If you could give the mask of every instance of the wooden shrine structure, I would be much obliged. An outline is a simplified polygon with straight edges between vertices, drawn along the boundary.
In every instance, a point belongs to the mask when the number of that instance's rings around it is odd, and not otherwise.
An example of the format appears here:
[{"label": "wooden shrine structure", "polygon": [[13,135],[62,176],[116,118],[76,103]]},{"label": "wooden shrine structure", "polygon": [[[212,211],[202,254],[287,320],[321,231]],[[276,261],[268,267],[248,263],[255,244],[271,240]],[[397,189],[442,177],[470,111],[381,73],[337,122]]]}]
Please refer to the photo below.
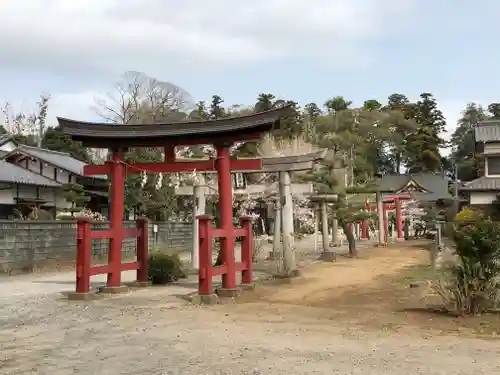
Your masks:
[{"label": "wooden shrine structure", "polygon": [[[385,243],[387,243],[389,234],[389,213],[394,211],[394,215],[396,234],[396,240],[400,241],[404,239],[404,228],[403,205],[406,202],[415,200],[434,204],[440,200],[447,200],[452,198],[448,190],[448,180],[444,175],[436,173],[420,173],[416,174],[392,175],[384,175],[378,183],[377,192],[377,201],[376,205],[367,204],[366,210],[377,210],[379,215],[379,233],[383,233],[381,237]],[[367,224],[365,221],[362,225],[362,238],[366,232]]]},{"label": "wooden shrine structure", "polygon": [[[252,185],[248,185],[242,189],[234,188],[233,193],[235,196],[252,196],[256,198],[260,196],[271,197],[275,200],[274,236],[273,249],[270,255],[271,258],[277,257],[280,251],[284,246],[293,246],[293,197],[294,193],[298,193],[304,196],[309,196],[313,191],[312,183],[290,183],[290,172],[310,171],[327,156],[327,150],[320,150],[312,152],[290,156],[282,156],[264,157],[260,159],[262,162],[262,168],[257,170],[238,170],[238,172],[247,173],[270,173],[277,174],[281,177],[270,186],[263,183]],[[202,191],[203,197],[198,196],[196,186],[182,186],[176,189],[176,194],[186,196],[196,196],[194,208],[196,213],[199,209],[199,202],[204,200],[204,195],[216,194],[219,190],[215,181],[209,181],[215,185],[211,186],[207,180]],[[198,246],[194,245],[192,257],[194,265],[197,265],[196,255]],[[199,230],[195,225],[194,234]],[[204,214],[205,207],[203,206],[201,212]],[[250,159],[239,159],[242,160],[252,160]],[[283,239],[283,247],[281,245]]]},{"label": "wooden shrine structure", "polygon": [[[280,119],[288,114],[290,107],[284,106],[279,108],[250,115],[226,118],[217,120],[151,124],[118,124],[83,122],[62,118],[57,119],[64,134],[88,147],[109,149],[112,157],[103,164],[87,165],[84,169],[84,175],[110,175],[111,189],[110,199],[111,209],[110,228],[106,230],[92,231],[87,220],[79,220],[77,228],[76,298],[84,298],[90,291],[90,275],[107,274],[107,285],[103,292],[116,293],[123,289],[121,282],[121,271],[138,269],[138,282],[143,284],[147,282],[147,236],[144,232],[145,220],[139,221],[142,229],[131,231],[123,228],[124,188],[126,175],[130,173],[152,172],[156,173],[203,172],[217,172],[218,180],[220,223],[219,228],[213,228],[212,218],[205,215],[199,217],[200,225],[199,238],[200,246],[199,294],[203,296],[212,295],[212,276],[222,275],[222,289],[230,293],[236,290],[236,271],[242,271],[244,284],[252,283],[251,241],[252,237],[247,219],[241,219],[245,227],[238,229],[233,227],[231,171],[254,171],[262,168],[262,161],[258,159],[231,160],[229,150],[234,142],[256,140],[264,133],[279,125]],[[213,144],[217,153],[216,158],[202,161],[177,161],[175,154],[175,146]],[[128,163],[125,159],[125,152],[131,147],[160,147],[164,149],[164,161],[156,163]],[[90,253],[91,242],[93,238],[109,238],[108,265],[92,268]],[[126,237],[137,237],[142,252],[135,263],[122,263],[122,240]],[[220,238],[223,265],[216,267],[212,266],[212,238]],[[245,237],[241,264],[235,264],[234,250],[235,237]]]}]

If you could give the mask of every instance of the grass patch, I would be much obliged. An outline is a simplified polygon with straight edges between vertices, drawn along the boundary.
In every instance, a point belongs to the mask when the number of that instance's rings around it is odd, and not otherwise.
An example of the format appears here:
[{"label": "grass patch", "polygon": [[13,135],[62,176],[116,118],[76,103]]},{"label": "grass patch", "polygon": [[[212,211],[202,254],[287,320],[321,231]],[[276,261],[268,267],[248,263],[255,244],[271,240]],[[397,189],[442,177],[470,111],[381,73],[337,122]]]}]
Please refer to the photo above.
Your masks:
[{"label": "grass patch", "polygon": [[407,286],[409,285],[425,283],[429,281],[436,280],[438,276],[437,272],[429,265],[415,265],[413,266],[407,267],[400,271],[398,275],[395,279],[395,283],[398,284]]}]

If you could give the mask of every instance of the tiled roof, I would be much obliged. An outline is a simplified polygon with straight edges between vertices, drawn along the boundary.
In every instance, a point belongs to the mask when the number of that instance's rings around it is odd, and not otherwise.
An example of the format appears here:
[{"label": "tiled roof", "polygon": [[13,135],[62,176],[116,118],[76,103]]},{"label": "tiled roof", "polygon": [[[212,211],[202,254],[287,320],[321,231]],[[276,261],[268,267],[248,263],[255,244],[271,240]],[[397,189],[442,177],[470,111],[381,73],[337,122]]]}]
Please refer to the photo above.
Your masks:
[{"label": "tiled roof", "polygon": [[396,175],[386,175],[382,177],[378,184],[379,191],[388,193],[400,190],[412,180],[417,184],[429,193],[416,193],[414,197],[419,197],[424,200],[433,201],[439,199],[447,199],[451,198],[448,189],[448,179],[441,174],[425,173],[420,174]]},{"label": "tiled roof", "polygon": [[500,120],[485,120],[487,121],[482,121],[478,123],[476,127],[474,128],[475,132],[475,142],[483,142],[500,141]]},{"label": "tiled roof", "polygon": [[172,123],[144,124],[117,124],[84,122],[61,118],[57,118],[63,132],[74,140],[81,141],[84,145],[96,147],[101,146],[107,148],[112,143],[118,144],[122,147],[139,144],[146,146],[163,142],[167,139],[179,141],[192,140],[198,138],[229,136],[245,134],[262,133],[270,130],[279,123],[280,119],[290,114],[291,106],[285,106],[271,110],[242,116],[237,116],[213,120],[201,121],[192,121]]},{"label": "tiled roof", "polygon": [[486,177],[484,176],[477,179],[464,183],[460,190],[467,191],[496,191],[496,190],[500,191],[500,178]]},{"label": "tiled roof", "polygon": [[0,181],[3,182],[21,184],[38,186],[49,187],[60,187],[61,184],[35,173],[11,163],[5,162],[7,161],[0,160]]},{"label": "tiled roof", "polygon": [[1,146],[13,140],[13,139],[12,135],[8,134],[4,134],[0,135],[0,146]]},{"label": "tiled roof", "polygon": [[[68,171],[79,176],[84,176],[83,169],[86,163],[74,158],[69,154],[31,146],[21,145],[14,150],[8,153],[8,155],[4,155],[4,158],[16,153],[21,153],[38,159],[54,166]],[[106,176],[94,176],[94,178],[99,178],[106,179]]]}]

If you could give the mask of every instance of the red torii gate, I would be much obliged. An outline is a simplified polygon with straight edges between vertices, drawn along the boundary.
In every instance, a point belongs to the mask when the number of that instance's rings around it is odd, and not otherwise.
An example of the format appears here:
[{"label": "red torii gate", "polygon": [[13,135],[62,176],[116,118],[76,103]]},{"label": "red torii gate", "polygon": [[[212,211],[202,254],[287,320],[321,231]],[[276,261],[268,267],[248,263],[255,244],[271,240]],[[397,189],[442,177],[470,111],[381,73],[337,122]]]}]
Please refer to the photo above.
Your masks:
[{"label": "red torii gate", "polygon": [[[106,148],[111,151],[111,159],[104,164],[84,166],[84,175],[109,175],[111,179],[111,219],[109,230],[91,231],[89,222],[84,220],[79,223],[77,234],[77,277],[76,294],[83,296],[89,293],[91,275],[107,273],[107,292],[117,292],[121,287],[121,270],[138,269],[138,282],[147,282],[147,234],[144,220],[139,221],[136,230],[123,229],[124,186],[127,173],[154,172],[154,173],[201,172],[216,171],[218,177],[220,228],[212,228],[211,217],[200,216],[200,255],[199,294],[211,294],[211,277],[222,274],[222,290],[233,291],[236,287],[236,271],[243,271],[243,283],[252,283],[251,264],[251,246],[251,223],[242,219],[243,229],[233,228],[233,221],[231,171],[259,170],[263,167],[260,159],[230,159],[229,149],[234,142],[259,139],[262,133],[270,131],[289,111],[289,106],[284,106],[276,109],[249,115],[214,120],[153,124],[117,124],[82,122],[58,117],[59,124],[65,134],[87,147]],[[214,145],[217,152],[216,159],[200,161],[178,161],[175,157],[175,147],[208,144]],[[123,154],[131,147],[164,147],[164,162],[126,164]],[[92,238],[106,238],[110,240],[107,266],[90,267],[90,244]],[[126,237],[138,237],[137,262],[122,264],[121,254],[122,240]],[[210,237],[220,237],[223,266],[218,268],[212,266]],[[242,246],[242,264],[236,265],[234,255],[234,244],[236,236],[247,236]]]},{"label": "red torii gate", "polygon": [[[387,242],[388,240],[388,234],[389,230],[388,223],[387,211],[395,210],[395,217],[397,240],[404,240],[404,232],[403,223],[402,206],[401,201],[411,199],[411,195],[407,193],[401,193],[397,194],[393,194],[383,195],[383,206],[384,230],[384,241]],[[365,219],[362,223],[361,232],[361,239],[367,239],[368,229],[368,223]],[[368,211],[377,211],[376,203],[372,204],[367,202],[365,205],[365,209]]]}]

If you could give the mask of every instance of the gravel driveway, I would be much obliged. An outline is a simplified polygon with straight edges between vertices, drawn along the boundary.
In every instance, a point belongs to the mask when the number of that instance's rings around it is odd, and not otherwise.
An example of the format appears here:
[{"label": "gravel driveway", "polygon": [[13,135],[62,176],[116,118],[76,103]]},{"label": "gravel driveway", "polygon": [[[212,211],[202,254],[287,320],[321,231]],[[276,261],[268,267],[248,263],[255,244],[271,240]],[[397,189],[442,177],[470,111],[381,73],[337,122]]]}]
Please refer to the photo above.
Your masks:
[{"label": "gravel driveway", "polygon": [[187,293],[186,287],[173,286],[166,288],[153,288],[107,299],[81,303],[69,302],[54,294],[11,299],[3,298],[0,310],[0,373],[12,375],[19,374],[78,375],[157,374],[397,374],[403,375],[414,374],[489,374],[500,373],[499,342],[452,337],[425,338],[421,336],[391,333],[345,331],[333,322],[303,322],[285,321],[272,323],[264,319],[248,321],[241,315],[228,313],[228,306],[200,307],[188,305],[175,295]]}]

